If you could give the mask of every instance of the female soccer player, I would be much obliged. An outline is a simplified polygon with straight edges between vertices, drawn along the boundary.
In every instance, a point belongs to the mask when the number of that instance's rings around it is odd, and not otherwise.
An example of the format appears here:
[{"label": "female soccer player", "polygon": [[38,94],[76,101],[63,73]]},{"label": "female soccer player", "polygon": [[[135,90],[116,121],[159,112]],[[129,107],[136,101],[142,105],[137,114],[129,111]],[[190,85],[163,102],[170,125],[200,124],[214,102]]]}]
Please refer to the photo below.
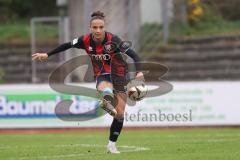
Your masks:
[{"label": "female soccer player", "polygon": [[[75,39],[71,42],[65,43],[59,46],[53,50],[47,53],[36,53],[32,55],[32,60],[38,60],[40,61],[49,59],[48,57],[71,48],[84,49],[90,57],[93,65],[94,73],[96,80],[96,87],[100,94],[102,98],[100,106],[111,115],[114,117],[111,125],[110,130],[109,142],[107,146],[107,153],[120,153],[117,149],[115,144],[121,132],[123,126],[124,116],[125,107],[127,98],[126,90],[127,80],[126,82],[127,67],[123,57],[122,58],[121,46],[123,43],[119,37],[111,33],[105,31],[105,24],[104,13],[98,11],[91,14],[90,27],[91,33],[79,37]],[[139,58],[137,54],[131,49],[127,48],[124,52],[136,62],[139,62]],[[139,71],[136,75],[136,78],[143,78],[143,73]]]}]

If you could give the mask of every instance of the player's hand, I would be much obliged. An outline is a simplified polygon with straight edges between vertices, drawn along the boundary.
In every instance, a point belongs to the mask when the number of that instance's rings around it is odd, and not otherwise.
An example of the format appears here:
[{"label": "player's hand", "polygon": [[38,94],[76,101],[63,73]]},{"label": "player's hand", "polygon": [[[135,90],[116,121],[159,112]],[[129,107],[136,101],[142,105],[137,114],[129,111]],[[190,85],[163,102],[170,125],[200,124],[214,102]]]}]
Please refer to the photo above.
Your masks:
[{"label": "player's hand", "polygon": [[44,61],[48,59],[48,54],[46,53],[36,53],[32,55],[32,59],[33,61],[36,60],[40,61]]},{"label": "player's hand", "polygon": [[142,72],[138,72],[136,75],[136,79],[140,80],[145,81],[144,76],[144,75]]}]

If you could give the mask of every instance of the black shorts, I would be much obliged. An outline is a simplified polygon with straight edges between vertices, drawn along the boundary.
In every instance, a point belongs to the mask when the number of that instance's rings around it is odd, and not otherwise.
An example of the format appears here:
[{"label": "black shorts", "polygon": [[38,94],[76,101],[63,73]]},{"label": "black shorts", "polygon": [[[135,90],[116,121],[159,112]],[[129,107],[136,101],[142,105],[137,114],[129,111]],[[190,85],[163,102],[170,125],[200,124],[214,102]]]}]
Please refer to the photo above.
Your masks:
[{"label": "black shorts", "polygon": [[120,76],[112,74],[113,75],[109,74],[104,74],[106,75],[101,75],[96,77],[96,88],[98,88],[98,85],[103,81],[107,81],[113,84],[113,88],[114,92],[126,92],[127,90],[127,84],[128,82],[126,76]]}]

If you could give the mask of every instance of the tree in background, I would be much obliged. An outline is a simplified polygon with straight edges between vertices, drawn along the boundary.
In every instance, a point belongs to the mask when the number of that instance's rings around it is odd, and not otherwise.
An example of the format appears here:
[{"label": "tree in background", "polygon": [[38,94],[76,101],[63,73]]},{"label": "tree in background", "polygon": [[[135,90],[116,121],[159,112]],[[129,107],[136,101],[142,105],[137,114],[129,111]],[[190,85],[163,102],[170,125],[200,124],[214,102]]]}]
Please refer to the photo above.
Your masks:
[{"label": "tree in background", "polygon": [[238,20],[240,20],[240,1],[238,0],[204,0],[204,2],[205,2],[211,6],[212,7],[218,10],[218,11],[225,20],[233,21]]},{"label": "tree in background", "polygon": [[0,68],[0,83],[2,83],[4,74],[4,70],[3,72],[2,68]]},{"label": "tree in background", "polygon": [[203,14],[203,10],[200,0],[188,0],[187,3],[187,16],[189,24],[194,24],[200,21],[201,18]]},{"label": "tree in background", "polygon": [[37,16],[48,16],[57,15],[57,11],[56,2],[55,0],[1,0],[0,3],[0,23],[4,23],[9,21],[13,21],[21,19],[29,19],[30,17]]}]

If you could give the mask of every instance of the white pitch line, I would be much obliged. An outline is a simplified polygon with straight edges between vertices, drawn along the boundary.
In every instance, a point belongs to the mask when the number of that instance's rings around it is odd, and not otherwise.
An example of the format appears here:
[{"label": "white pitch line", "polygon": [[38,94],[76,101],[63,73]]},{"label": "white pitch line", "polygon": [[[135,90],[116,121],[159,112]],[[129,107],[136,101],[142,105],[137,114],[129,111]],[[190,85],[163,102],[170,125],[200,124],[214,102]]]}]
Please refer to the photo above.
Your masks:
[{"label": "white pitch line", "polygon": [[[26,157],[20,157],[16,158],[16,157],[9,158],[6,160],[22,160],[35,158],[42,159],[58,159],[62,158],[79,157],[87,157],[89,156],[104,155],[108,153],[104,152],[106,153],[102,152],[104,153],[88,153],[70,154],[58,155],[44,156]],[[150,150],[150,148],[142,147],[132,146],[128,146],[124,145],[122,146],[117,146],[120,148],[126,149],[128,150],[123,150],[120,152],[134,152]],[[68,145],[55,145],[55,147],[93,147],[102,148],[106,147],[105,145],[91,144],[78,144],[70,145],[66,144]]]},{"label": "white pitch line", "polygon": [[[105,145],[91,144],[74,144],[70,145],[72,144],[69,144],[65,145],[55,145],[55,147],[79,147],[77,146],[84,147],[92,147],[101,148],[106,147]],[[149,150],[149,148],[134,146],[132,146],[122,145],[117,147],[122,148],[133,149],[138,150]]]}]

